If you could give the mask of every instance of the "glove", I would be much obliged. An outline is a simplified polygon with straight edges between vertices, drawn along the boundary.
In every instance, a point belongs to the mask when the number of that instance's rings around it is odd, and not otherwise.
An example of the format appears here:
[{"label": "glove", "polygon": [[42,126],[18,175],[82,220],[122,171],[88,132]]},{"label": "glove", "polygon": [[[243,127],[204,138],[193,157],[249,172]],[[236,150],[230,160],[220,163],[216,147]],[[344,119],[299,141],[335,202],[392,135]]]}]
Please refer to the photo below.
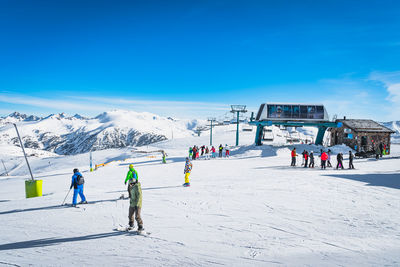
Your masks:
[{"label": "glove", "polygon": [[125,180],[124,184],[126,185],[127,183]]},{"label": "glove", "polygon": [[73,187],[73,185],[71,185],[70,188],[71,190]]}]

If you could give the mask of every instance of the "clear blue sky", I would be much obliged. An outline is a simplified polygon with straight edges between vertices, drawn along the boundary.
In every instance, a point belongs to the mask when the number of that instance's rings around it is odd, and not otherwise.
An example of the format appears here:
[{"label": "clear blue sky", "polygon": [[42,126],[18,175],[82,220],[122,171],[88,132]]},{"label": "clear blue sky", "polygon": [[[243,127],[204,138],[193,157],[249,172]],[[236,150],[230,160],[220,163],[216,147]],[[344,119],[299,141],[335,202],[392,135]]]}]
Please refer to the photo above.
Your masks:
[{"label": "clear blue sky", "polygon": [[86,1],[82,0],[32,1],[4,0],[0,2],[0,116],[16,111],[41,115],[60,112],[75,113],[92,116],[109,109],[118,108],[146,111],[181,117],[205,117],[224,113],[230,104],[247,104],[253,111],[262,102],[314,102],[326,104],[331,115],[388,120],[400,119],[400,1],[394,1],[162,1]]}]

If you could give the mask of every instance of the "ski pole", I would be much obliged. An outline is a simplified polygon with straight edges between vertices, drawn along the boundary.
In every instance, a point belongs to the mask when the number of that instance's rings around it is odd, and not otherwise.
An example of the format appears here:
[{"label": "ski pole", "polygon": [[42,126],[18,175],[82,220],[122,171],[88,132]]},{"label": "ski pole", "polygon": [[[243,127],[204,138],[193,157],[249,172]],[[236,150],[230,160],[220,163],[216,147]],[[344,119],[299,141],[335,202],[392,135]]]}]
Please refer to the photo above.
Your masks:
[{"label": "ski pole", "polygon": [[71,188],[70,188],[65,198],[64,199],[63,203],[61,204],[64,205],[64,203],[69,194],[71,190]]}]

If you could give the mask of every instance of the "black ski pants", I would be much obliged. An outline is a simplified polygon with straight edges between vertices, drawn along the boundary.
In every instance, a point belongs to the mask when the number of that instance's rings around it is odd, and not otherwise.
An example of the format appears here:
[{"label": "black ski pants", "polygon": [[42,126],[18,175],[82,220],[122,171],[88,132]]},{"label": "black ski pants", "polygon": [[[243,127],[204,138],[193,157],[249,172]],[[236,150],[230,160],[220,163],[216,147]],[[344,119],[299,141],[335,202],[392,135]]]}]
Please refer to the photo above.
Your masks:
[{"label": "black ski pants", "polygon": [[326,169],[326,160],[321,160],[321,169]]}]

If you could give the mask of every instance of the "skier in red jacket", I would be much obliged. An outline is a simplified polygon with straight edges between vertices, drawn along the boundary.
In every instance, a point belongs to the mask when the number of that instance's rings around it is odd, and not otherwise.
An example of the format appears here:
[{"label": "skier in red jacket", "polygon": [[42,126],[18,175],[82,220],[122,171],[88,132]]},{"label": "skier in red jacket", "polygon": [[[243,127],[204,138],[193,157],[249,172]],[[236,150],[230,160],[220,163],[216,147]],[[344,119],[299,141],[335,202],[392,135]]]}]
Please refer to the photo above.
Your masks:
[{"label": "skier in red jacket", "polygon": [[296,148],[292,148],[294,149],[291,151],[292,162],[291,160],[291,166],[296,166],[296,158],[297,154],[296,152]]},{"label": "skier in red jacket", "polygon": [[321,155],[321,169],[326,169],[326,161],[328,158],[328,156],[326,152],[323,152]]}]

